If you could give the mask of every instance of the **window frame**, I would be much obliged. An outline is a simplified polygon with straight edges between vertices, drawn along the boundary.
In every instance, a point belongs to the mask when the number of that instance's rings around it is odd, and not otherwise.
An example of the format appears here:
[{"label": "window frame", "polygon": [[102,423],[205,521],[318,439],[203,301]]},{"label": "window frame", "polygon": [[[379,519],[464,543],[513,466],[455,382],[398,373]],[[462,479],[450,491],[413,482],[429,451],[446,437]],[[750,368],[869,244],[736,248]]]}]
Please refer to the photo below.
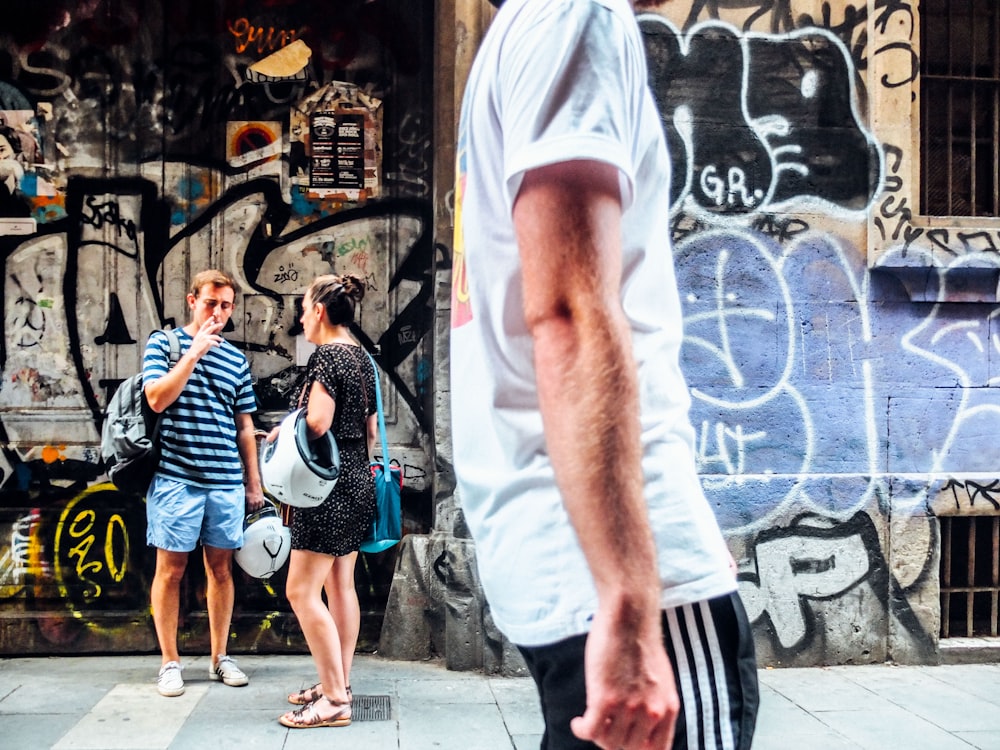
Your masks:
[{"label": "window frame", "polygon": [[[1000,279],[1000,217],[968,216],[931,216],[921,213],[921,136],[920,24],[918,3],[914,2],[907,12],[878,12],[873,1],[869,2],[870,67],[868,78],[873,128],[885,151],[885,170],[882,190],[870,209],[868,223],[868,268],[889,272],[899,278],[913,301],[954,301],[997,302]],[[935,269],[948,271],[948,284],[933,279]]]}]

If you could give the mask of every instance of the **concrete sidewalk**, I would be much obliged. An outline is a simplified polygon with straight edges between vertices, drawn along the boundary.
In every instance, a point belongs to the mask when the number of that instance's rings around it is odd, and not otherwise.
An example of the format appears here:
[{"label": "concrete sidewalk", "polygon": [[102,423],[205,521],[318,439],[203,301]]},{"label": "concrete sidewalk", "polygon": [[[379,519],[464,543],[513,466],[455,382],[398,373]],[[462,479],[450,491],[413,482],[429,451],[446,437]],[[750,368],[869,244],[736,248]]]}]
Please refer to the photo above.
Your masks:
[{"label": "concrete sidewalk", "polygon": [[[57,750],[192,750],[201,748],[291,750],[330,747],[414,750],[534,750],[539,745],[541,726],[533,684],[528,678],[507,678],[447,670],[438,662],[394,662],[375,656],[358,656],[352,678],[356,707],[354,724],[342,729],[289,730],[277,724],[288,691],[313,683],[315,673],[309,656],[240,656],[237,661],[252,679],[248,687],[232,688],[208,680],[208,657],[184,658],[186,693],[178,698],[162,698],[155,689],[158,656],[20,658],[0,659],[0,747],[12,750],[50,748]],[[754,750],[854,750],[858,748],[921,750],[1000,750],[1000,664],[929,667],[862,666],[761,671],[762,701]]]}]

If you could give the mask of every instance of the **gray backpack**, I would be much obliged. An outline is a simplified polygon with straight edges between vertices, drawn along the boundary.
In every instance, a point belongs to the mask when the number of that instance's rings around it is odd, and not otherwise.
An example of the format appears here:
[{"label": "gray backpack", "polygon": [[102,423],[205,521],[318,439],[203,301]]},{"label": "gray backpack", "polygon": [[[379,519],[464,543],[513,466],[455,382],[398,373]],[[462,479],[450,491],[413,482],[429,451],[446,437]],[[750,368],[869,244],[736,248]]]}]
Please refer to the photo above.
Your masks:
[{"label": "gray backpack", "polygon": [[[122,382],[108,403],[102,428],[101,453],[108,476],[119,490],[132,494],[145,495],[159,462],[159,446],[158,435],[163,416],[154,412],[149,406],[143,391],[141,371]],[[180,358],[180,342],[175,330],[165,330],[170,345],[169,368],[173,367]]]}]

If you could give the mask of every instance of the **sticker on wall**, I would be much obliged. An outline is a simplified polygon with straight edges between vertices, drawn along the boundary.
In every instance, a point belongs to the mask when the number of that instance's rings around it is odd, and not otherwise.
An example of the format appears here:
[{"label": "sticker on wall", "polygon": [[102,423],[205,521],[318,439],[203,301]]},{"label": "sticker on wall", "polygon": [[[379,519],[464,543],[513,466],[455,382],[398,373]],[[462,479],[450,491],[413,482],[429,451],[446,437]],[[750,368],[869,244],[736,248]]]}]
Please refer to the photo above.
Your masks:
[{"label": "sticker on wall", "polygon": [[291,112],[290,133],[290,169],[293,188],[306,198],[361,202],[379,196],[382,153],[382,102],[350,83],[332,82],[299,103]]},{"label": "sticker on wall", "polygon": [[313,51],[299,38],[264,58],[249,66],[246,71],[246,79],[253,83],[263,83],[285,81],[305,80],[308,76],[307,67]]},{"label": "sticker on wall", "polygon": [[282,130],[280,122],[260,121],[229,121],[226,130],[226,162],[232,167],[245,170],[247,179],[265,176],[280,177],[281,171]]}]

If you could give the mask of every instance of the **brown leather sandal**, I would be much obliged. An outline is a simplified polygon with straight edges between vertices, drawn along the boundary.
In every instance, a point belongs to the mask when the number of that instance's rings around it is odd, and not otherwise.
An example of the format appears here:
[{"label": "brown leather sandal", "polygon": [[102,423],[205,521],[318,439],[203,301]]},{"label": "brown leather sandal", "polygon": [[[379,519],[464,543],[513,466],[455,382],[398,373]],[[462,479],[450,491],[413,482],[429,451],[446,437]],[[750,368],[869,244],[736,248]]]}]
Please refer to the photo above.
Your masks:
[{"label": "brown leather sandal", "polygon": [[[317,700],[323,696],[321,683],[317,683],[312,686],[298,691],[287,696],[288,703],[295,705],[304,706]],[[352,687],[348,685],[346,688],[348,698],[348,702],[353,703]]]},{"label": "brown leather sandal", "polygon": [[300,690],[287,696],[288,703],[295,705],[303,706],[313,702],[322,697],[322,686],[320,682],[310,687]]},{"label": "brown leather sandal", "polygon": [[[351,725],[351,706],[350,702],[341,703],[332,701],[324,695],[320,698],[298,710],[288,712],[279,718],[279,723],[286,727],[293,728],[342,727]],[[337,710],[330,716],[324,717],[319,714],[319,706],[325,702]]]}]

